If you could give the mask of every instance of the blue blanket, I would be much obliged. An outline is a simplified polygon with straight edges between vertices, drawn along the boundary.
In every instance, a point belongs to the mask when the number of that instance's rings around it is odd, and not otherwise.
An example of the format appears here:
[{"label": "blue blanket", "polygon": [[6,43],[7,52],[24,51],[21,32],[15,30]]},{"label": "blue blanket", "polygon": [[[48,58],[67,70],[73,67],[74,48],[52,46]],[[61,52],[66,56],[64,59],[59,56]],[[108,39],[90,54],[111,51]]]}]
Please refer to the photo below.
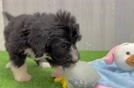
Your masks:
[{"label": "blue blanket", "polygon": [[134,88],[134,71],[130,72],[126,72],[119,69],[115,64],[110,65],[104,64],[106,63],[102,60],[104,59],[101,59],[91,62],[88,63],[92,64],[93,68],[94,66],[95,68],[98,72],[100,74],[101,78],[99,81],[99,85],[100,84],[113,88]]}]

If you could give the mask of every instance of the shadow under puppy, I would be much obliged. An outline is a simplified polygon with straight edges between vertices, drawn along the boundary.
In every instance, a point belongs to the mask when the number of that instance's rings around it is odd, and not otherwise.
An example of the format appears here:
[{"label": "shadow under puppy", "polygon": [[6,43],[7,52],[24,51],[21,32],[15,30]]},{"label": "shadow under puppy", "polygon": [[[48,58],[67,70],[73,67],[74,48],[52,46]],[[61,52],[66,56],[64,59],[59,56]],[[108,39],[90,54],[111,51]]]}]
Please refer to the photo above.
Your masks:
[{"label": "shadow under puppy", "polygon": [[[45,13],[39,14],[41,13],[36,13],[32,15],[25,14],[21,15],[15,17],[6,12],[4,12],[4,16],[9,20],[8,24],[5,28],[4,32],[5,38],[5,43],[6,49],[9,54],[10,62],[10,67],[16,80],[19,81],[27,81],[31,80],[31,76],[27,73],[27,68],[25,63],[26,57],[27,57],[29,53],[28,51],[32,51],[33,56],[37,59],[34,60],[39,64],[41,64],[44,58],[47,62],[45,62],[46,66],[49,66],[48,61],[52,66],[57,66],[68,67],[72,64],[76,63],[79,59],[79,54],[77,50],[76,43],[76,42],[80,40],[81,38],[79,31],[79,25],[76,21],[75,17],[70,14],[70,12],[63,11],[59,11],[55,14],[51,13]],[[46,58],[46,56],[48,57],[50,58]]]}]

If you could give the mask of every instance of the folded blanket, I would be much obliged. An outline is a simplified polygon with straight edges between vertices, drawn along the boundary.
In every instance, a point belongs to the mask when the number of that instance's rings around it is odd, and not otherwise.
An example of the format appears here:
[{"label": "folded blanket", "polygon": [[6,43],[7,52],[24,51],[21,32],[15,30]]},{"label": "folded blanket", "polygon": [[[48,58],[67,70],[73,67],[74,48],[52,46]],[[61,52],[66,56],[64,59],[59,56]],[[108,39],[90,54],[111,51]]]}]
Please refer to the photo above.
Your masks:
[{"label": "folded blanket", "polygon": [[101,78],[99,81],[99,84],[107,86],[111,88],[134,88],[134,71],[128,72],[123,71],[118,68],[115,64],[110,65],[104,64],[106,63],[102,60],[104,59],[98,59],[98,60],[91,62],[89,62],[90,65],[91,63],[94,68],[95,66],[95,68],[98,72],[100,74]]}]

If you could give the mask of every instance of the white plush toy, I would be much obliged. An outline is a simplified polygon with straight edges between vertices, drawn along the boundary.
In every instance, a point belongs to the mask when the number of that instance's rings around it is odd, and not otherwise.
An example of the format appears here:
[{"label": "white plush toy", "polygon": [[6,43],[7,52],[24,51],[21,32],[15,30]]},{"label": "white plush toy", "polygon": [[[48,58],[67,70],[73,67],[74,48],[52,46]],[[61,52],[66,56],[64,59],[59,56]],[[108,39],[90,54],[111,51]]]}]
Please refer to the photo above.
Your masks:
[{"label": "white plush toy", "polygon": [[124,43],[122,44],[117,46],[110,50],[109,52],[104,59],[106,60],[104,61],[108,64],[112,64],[114,61],[116,65],[121,69],[125,71],[130,71],[134,70],[134,43]]},{"label": "white plush toy", "polygon": [[75,63],[77,64],[73,66],[68,69],[66,69],[65,74],[64,74],[66,78],[68,81],[68,88],[94,88],[96,85],[100,77],[99,76],[96,70],[90,65],[86,62],[77,62],[79,63]]},{"label": "white plush toy", "polygon": [[[66,68],[63,70],[62,78],[63,79],[59,81],[62,83],[63,87],[64,88],[95,88],[96,84],[97,86],[97,82],[98,82],[100,77],[96,70],[90,65],[86,62],[79,61],[79,62],[74,65],[70,66],[72,67]],[[100,88],[99,86],[98,88]]]}]

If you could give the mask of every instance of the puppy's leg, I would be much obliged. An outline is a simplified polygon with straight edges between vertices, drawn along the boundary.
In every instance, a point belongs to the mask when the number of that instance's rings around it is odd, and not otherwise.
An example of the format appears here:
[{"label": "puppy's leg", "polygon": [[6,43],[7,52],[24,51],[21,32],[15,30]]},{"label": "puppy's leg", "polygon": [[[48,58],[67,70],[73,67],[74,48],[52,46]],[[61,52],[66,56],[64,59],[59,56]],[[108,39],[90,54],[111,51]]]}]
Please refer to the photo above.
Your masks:
[{"label": "puppy's leg", "polygon": [[49,63],[47,61],[43,60],[35,60],[38,66],[42,67],[43,68],[50,68],[51,67]]},{"label": "puppy's leg", "polygon": [[[31,49],[27,49],[25,52],[25,54],[27,54],[31,56],[32,56],[32,59],[33,57],[38,66],[42,67],[43,68],[50,68],[51,67],[50,64],[44,59],[48,56],[45,54],[43,54],[43,56],[37,58],[36,56],[35,58],[35,54],[33,50]],[[36,52],[36,54],[37,54],[37,53]]]},{"label": "puppy's leg", "polygon": [[11,62],[10,61],[6,64],[6,68],[10,68],[11,66]]},{"label": "puppy's leg", "polygon": [[49,63],[47,62],[40,62],[40,66],[43,68],[50,68],[51,67]]},{"label": "puppy's leg", "polygon": [[11,67],[10,65],[11,70],[13,73],[14,77],[16,81],[27,81],[31,80],[31,74],[30,76],[27,72],[27,67],[25,63],[26,55],[18,54],[11,54],[10,57],[11,63]]},{"label": "puppy's leg", "polygon": [[48,54],[43,54],[43,56],[35,58],[35,60],[38,66],[42,67],[43,68],[50,68],[51,67],[49,63],[47,62],[46,58],[50,58],[50,57],[46,55]]}]

